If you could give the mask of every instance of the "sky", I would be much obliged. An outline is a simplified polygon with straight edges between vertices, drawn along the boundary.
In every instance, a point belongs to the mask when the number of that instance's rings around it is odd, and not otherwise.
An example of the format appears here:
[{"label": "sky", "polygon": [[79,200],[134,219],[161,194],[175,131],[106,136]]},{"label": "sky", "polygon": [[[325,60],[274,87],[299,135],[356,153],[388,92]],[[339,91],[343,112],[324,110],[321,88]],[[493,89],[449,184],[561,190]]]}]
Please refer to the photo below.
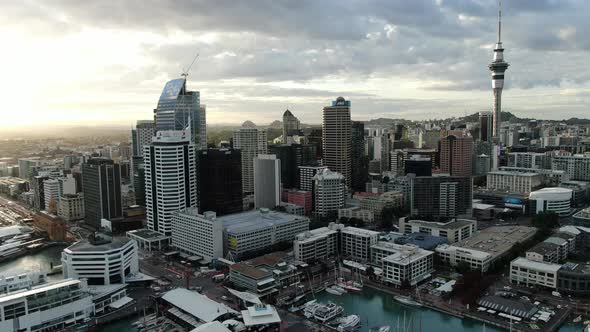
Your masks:
[{"label": "sky", "polygon": [[[82,1],[76,0],[2,0],[0,4],[0,40],[4,41],[0,58],[0,128],[15,128],[28,126],[87,125],[131,126],[136,120],[151,118],[165,81],[180,77],[195,55],[200,54],[188,77],[188,89],[201,91],[201,102],[207,105],[207,123],[240,123],[249,119],[260,125],[278,120],[287,108],[304,123],[321,123],[321,108],[339,96],[351,100],[353,120],[366,120],[382,117],[419,120],[460,116],[492,108],[490,73],[487,68],[496,38],[498,4],[493,0],[218,0],[213,1],[157,0]],[[504,0],[502,36],[508,68],[503,96],[503,109],[524,117],[555,119],[590,116],[590,69],[588,65],[590,41],[584,32],[590,31],[590,0]]]}]

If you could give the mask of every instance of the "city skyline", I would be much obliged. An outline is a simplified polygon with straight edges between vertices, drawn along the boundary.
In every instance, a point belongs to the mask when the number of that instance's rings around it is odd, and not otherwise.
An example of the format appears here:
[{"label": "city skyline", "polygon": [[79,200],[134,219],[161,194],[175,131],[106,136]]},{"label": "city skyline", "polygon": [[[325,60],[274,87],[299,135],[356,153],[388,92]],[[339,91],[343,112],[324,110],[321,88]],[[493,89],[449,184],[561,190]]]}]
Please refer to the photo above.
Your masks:
[{"label": "city skyline", "polygon": [[[139,9],[131,2],[114,4],[57,2],[49,4],[8,2],[1,5],[6,24],[0,34],[11,48],[0,68],[5,75],[1,89],[6,95],[0,128],[48,125],[113,125],[130,126],[138,119],[149,119],[165,82],[179,77],[198,51],[200,56],[188,77],[187,88],[200,92],[208,113],[208,123],[238,123],[249,120],[262,124],[278,120],[285,109],[289,109],[305,123],[320,123],[322,105],[340,95],[354,102],[353,121],[384,117],[418,120],[491,111],[488,64],[496,39],[497,2],[493,1],[438,1],[336,2],[331,5],[308,3],[266,5],[262,3],[196,3],[175,7],[165,2]],[[585,104],[590,98],[590,74],[579,68],[590,47],[578,32],[587,29],[585,17],[589,4],[576,1],[547,1],[506,1],[503,5],[503,38],[512,67],[507,77],[503,108],[520,116],[553,119],[586,116]],[[169,18],[165,24],[157,19],[160,12]]]}]

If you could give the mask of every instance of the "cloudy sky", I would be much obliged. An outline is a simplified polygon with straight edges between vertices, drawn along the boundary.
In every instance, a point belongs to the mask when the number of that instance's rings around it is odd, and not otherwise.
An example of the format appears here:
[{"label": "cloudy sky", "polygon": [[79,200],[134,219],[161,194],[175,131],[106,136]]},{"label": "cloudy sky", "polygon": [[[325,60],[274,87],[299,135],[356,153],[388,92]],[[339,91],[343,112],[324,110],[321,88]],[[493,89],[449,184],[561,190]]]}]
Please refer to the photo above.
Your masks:
[{"label": "cloudy sky", "polygon": [[[496,32],[497,3],[493,0],[216,0],[206,1],[170,0],[68,1],[5,0],[0,3],[0,39],[3,45],[0,64],[1,126],[63,124],[97,124],[131,125],[135,120],[150,118],[165,81],[178,77],[196,53],[201,53],[189,76],[189,90],[201,90],[201,101],[208,105],[208,123],[239,123],[248,119],[262,125],[277,120],[287,107],[305,123],[320,123],[322,107],[340,95],[352,101],[352,119],[363,120],[380,117],[423,119],[459,116],[491,108],[492,94],[487,63],[491,61]],[[504,109],[522,116],[558,119],[576,116],[590,118],[590,69],[588,65],[590,41],[583,31],[590,32],[590,0],[504,0],[503,33],[506,60],[510,63],[503,102]]]}]

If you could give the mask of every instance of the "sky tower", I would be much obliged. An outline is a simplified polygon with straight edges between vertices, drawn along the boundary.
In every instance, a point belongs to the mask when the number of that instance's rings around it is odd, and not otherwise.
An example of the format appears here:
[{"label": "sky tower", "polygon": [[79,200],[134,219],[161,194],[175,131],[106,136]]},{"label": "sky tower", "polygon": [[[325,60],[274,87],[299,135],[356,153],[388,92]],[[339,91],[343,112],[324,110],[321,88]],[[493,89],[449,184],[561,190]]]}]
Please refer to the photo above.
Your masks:
[{"label": "sky tower", "polygon": [[494,97],[492,135],[494,140],[498,141],[500,132],[501,118],[501,98],[504,82],[504,74],[510,64],[504,61],[503,52],[504,51],[501,40],[501,1],[499,2],[498,19],[498,25],[497,42],[494,49],[494,54],[493,61],[488,66],[492,76],[492,85]]}]

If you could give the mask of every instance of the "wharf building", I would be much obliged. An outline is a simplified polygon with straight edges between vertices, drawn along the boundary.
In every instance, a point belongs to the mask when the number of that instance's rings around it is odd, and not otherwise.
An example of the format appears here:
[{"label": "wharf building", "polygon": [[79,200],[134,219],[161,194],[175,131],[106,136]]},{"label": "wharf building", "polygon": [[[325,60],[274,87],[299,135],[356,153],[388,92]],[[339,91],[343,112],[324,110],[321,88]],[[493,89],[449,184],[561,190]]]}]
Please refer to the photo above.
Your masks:
[{"label": "wharf building", "polygon": [[223,216],[217,218],[217,222],[222,222],[224,230],[225,255],[234,261],[238,261],[270,250],[275,245],[290,244],[295,239],[296,235],[309,230],[309,218],[265,209],[244,212],[237,214]]},{"label": "wharf building", "polygon": [[64,278],[86,279],[89,285],[102,285],[123,284],[136,277],[139,272],[139,264],[138,260],[137,243],[133,240],[126,238],[115,238],[109,239],[100,235],[96,235],[88,240],[79,241],[68,247],[62,253],[61,262],[62,262]]},{"label": "wharf building", "polygon": [[86,324],[94,312],[94,308],[92,295],[88,293],[86,283],[78,280],[67,279],[60,281],[42,285],[26,290],[0,295],[0,311],[1,315],[0,326],[0,331],[44,331],[63,330]]},{"label": "wharf building", "polygon": [[379,241],[371,247],[372,257],[372,263],[377,266],[383,269],[383,281],[396,287],[414,286],[431,276],[434,271],[433,261],[434,253],[431,251],[422,249],[413,245],[401,245],[387,242]]},{"label": "wharf building", "polygon": [[525,242],[533,238],[536,232],[536,228],[523,226],[494,226],[479,231],[473,236],[467,239],[453,244],[445,245],[439,245],[435,250],[443,262],[456,266],[461,262],[465,262],[469,264],[472,270],[486,272],[490,267],[494,263],[509,253],[509,251],[515,244]]},{"label": "wharf building", "polygon": [[374,231],[353,227],[346,227],[342,224],[330,223],[329,226],[298,234],[293,243],[295,258],[299,261],[307,262],[322,259],[339,254],[348,259],[361,262],[370,262],[371,258],[371,246],[377,243],[379,237],[379,233]]}]

